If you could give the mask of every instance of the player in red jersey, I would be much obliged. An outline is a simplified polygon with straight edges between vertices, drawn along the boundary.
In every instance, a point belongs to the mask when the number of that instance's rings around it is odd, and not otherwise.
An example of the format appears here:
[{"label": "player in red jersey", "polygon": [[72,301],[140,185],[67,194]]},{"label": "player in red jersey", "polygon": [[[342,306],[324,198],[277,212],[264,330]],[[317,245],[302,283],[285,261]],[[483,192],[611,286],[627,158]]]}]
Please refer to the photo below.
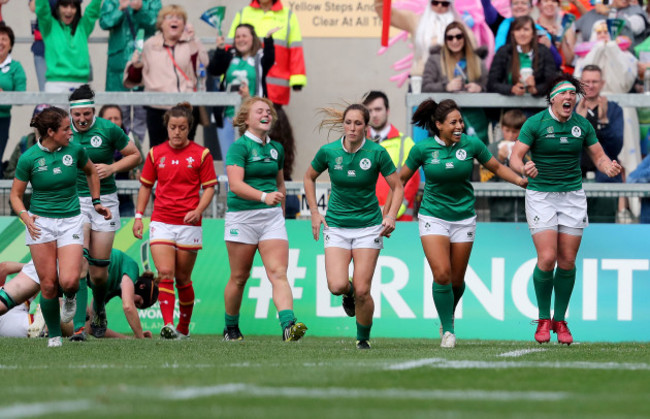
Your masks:
[{"label": "player in red jersey", "polygon": [[[161,280],[159,286],[159,301],[164,323],[161,333],[162,337],[168,339],[184,339],[189,337],[189,328],[194,302],[194,292],[191,279],[191,275],[196,259],[198,250],[202,248],[202,238],[201,219],[203,212],[211,202],[217,180],[213,164],[213,160],[209,150],[189,140],[188,133],[193,123],[192,106],[185,102],[177,105],[165,113],[164,120],[168,134],[168,141],[152,148],[147,156],[140,180],[142,185],[138,194],[133,232],[135,237],[141,239],[143,230],[142,217],[150,197],[153,185],[157,182],[153,211],[149,231],[152,257]],[[176,279],[180,310],[180,319],[176,328],[173,322],[173,314],[175,301],[174,278]],[[203,186],[203,195],[199,194],[199,188]]]}]

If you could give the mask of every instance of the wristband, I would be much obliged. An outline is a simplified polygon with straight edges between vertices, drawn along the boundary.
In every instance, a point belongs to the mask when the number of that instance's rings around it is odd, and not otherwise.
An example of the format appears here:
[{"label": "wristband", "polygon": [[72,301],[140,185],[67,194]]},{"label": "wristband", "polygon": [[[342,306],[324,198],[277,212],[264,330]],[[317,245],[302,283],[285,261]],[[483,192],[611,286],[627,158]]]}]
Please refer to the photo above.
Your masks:
[{"label": "wristband", "polygon": [[396,217],[388,214],[383,217],[391,219],[395,221],[396,219]]},{"label": "wristband", "polygon": [[262,192],[262,194],[260,200],[263,203],[265,203],[265,201],[267,194],[266,192]]},{"label": "wristband", "polygon": [[17,217],[20,217],[22,213],[28,212],[26,211],[28,210],[24,209],[20,211],[19,211],[17,215],[19,216]]},{"label": "wristband", "polygon": [[136,212],[135,217],[133,218],[138,219],[142,219],[143,217],[143,213],[139,212]]},{"label": "wristband", "polygon": [[99,204],[100,206],[101,204],[101,199],[99,198],[93,198],[92,201],[92,205],[94,206]]}]

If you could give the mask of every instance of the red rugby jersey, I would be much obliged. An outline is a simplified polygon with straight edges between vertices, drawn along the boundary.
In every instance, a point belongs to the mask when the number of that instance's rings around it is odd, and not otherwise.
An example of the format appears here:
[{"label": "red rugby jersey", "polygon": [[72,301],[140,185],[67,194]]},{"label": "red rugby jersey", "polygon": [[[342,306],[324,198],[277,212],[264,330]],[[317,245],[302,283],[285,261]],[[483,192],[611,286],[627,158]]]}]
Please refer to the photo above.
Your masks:
[{"label": "red rugby jersey", "polygon": [[148,153],[140,179],[141,183],[151,188],[157,180],[152,220],[175,225],[185,225],[183,220],[187,212],[194,210],[198,205],[200,199],[199,188],[213,186],[217,183],[212,157],[208,149],[191,141],[187,146],[181,149],[173,149],[167,141],[152,148]]}]

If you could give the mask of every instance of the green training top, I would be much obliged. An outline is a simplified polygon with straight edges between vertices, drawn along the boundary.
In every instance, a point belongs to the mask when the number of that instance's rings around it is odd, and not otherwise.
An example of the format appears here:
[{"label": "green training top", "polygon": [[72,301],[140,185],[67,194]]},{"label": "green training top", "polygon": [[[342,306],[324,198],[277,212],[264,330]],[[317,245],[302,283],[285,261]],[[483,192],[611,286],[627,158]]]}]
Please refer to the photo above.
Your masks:
[{"label": "green training top", "polygon": [[30,212],[37,215],[50,218],[66,218],[75,216],[80,214],[80,206],[77,191],[77,172],[88,163],[88,155],[83,148],[71,143],[67,146],[59,148],[52,152],[42,146],[39,141],[22,155],[18,162],[15,175],[16,179],[26,182],[31,182],[33,190],[30,207]]},{"label": "green training top", "polygon": [[405,163],[413,172],[423,165],[425,177],[424,195],[420,209],[420,213],[448,221],[458,221],[470,218],[475,215],[474,205],[475,201],[474,191],[470,181],[473,168],[473,159],[476,158],[482,165],[491,159],[492,155],[480,139],[462,134],[459,142],[448,146],[436,137],[431,137],[415,145],[411,150]]},{"label": "green training top", "polygon": [[[113,297],[121,297],[121,284],[123,276],[127,275],[135,285],[139,277],[139,266],[132,258],[123,252],[117,249],[111,249],[110,262],[108,269],[108,277],[106,285],[106,292],[105,303],[108,303]],[[91,281],[89,285],[91,289],[95,289]]]},{"label": "green training top", "polygon": [[[256,189],[267,193],[277,191],[277,173],[283,169],[285,155],[283,146],[277,141],[268,141],[263,145],[261,140],[247,132],[231,145],[226,156],[226,166],[232,165],[244,168],[244,183]],[[257,200],[247,200],[240,197],[229,190],[227,196],[227,212],[262,209],[271,207]]]},{"label": "green training top", "polygon": [[564,123],[558,121],[550,112],[550,108],[534,115],[525,122],[519,134],[519,140],[530,147],[531,158],[539,172],[537,177],[529,178],[528,189],[543,192],[563,192],[580,190],[582,186],[582,175],[580,167],[580,154],[583,146],[590,146],[598,142],[594,129],[587,119],[575,113]]},{"label": "green training top", "polygon": [[354,153],[347,152],[343,145],[343,137],[339,140],[322,146],[318,151],[311,164],[314,170],[320,173],[327,169],[331,180],[331,194],[326,215],[326,221],[329,226],[343,228],[361,228],[379,225],[382,223],[382,215],[376,195],[376,184],[380,172],[385,177],[395,172],[396,168],[390,156],[384,147],[373,142],[365,140],[361,147]]},{"label": "green training top", "polygon": [[[123,149],[127,146],[130,139],[120,127],[108,120],[98,117],[96,117],[88,131],[83,132],[77,131],[73,123],[70,124],[73,131],[73,137],[70,142],[83,146],[92,162],[110,165],[114,162],[114,154],[115,150],[119,151]],[[114,175],[100,180],[100,195],[114,194],[117,190]],[[87,179],[84,172],[80,171],[77,178],[77,188],[80,197],[89,197],[90,193],[87,182]]]}]

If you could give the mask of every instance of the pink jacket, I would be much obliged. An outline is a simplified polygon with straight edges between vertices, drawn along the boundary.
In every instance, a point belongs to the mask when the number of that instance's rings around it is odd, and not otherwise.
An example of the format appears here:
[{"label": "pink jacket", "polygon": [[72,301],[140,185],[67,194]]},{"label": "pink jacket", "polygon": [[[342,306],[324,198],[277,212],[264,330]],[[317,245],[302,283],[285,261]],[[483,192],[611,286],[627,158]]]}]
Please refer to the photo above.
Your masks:
[{"label": "pink jacket", "polygon": [[124,86],[130,89],[139,86],[144,86],[145,92],[191,92],[196,91],[197,79],[197,72],[200,62],[207,68],[209,61],[208,55],[202,44],[194,39],[180,39],[173,48],[164,46],[163,34],[158,32],[144,43],[141,59],[143,67],[137,68],[133,65],[133,61],[129,61],[126,66],[123,77]]}]

